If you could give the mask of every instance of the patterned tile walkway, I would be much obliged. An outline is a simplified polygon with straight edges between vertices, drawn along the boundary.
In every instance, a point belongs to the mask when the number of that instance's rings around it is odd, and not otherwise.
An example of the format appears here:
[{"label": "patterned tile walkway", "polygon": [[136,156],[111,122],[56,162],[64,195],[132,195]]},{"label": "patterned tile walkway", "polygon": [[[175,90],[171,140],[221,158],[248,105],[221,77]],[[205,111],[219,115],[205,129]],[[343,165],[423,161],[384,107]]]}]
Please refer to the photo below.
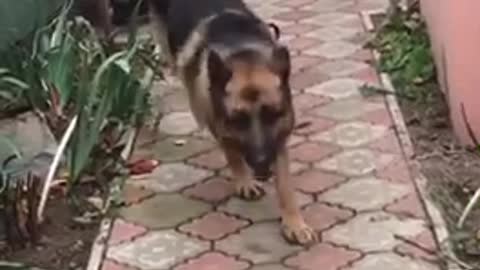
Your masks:
[{"label": "patterned tile walkway", "polygon": [[262,201],[246,202],[233,198],[225,161],[213,142],[206,136],[198,132],[181,92],[169,90],[156,93],[166,116],[161,120],[160,128],[164,137],[139,153],[153,156],[162,161],[161,165],[148,177],[128,181],[124,192],[127,205],[121,209],[110,236],[103,270],[284,270],[292,269],[311,270],[433,270],[438,268],[434,263],[435,257],[424,250],[437,250],[412,180],[408,176],[406,165],[383,97],[362,97],[358,89],[366,83],[375,85],[379,83],[375,70],[370,65],[372,54],[360,46],[366,37],[359,14],[361,10],[385,8],[388,0],[249,0],[249,4],[265,18],[275,22],[282,27],[283,39],[292,50],[294,70],[292,78],[298,121],[311,123],[296,131],[290,142],[293,178],[304,213],[310,223],[320,234],[320,243],[309,248],[287,245],[281,237],[279,231],[277,206],[272,191]]}]

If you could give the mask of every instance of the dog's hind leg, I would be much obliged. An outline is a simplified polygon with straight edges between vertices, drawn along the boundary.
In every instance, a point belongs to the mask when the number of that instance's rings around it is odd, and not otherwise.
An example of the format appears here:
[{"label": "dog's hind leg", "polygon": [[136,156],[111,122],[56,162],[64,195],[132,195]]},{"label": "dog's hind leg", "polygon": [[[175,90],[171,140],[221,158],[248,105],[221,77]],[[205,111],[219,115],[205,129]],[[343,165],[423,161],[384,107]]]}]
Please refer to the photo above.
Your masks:
[{"label": "dog's hind leg", "polygon": [[288,242],[298,244],[304,245],[313,243],[317,241],[318,237],[315,231],[305,223],[305,222],[295,198],[295,193],[290,179],[288,151],[284,145],[279,152],[275,166],[275,173],[276,175],[275,180],[276,188],[279,200],[282,219],[282,229],[284,236]]},{"label": "dog's hind leg", "polygon": [[242,199],[251,201],[259,199],[265,195],[265,191],[262,187],[260,183],[253,178],[243,158],[239,152],[235,148],[231,147],[227,144],[223,144],[222,147],[229,166],[231,170],[232,174],[233,182],[236,193]]}]

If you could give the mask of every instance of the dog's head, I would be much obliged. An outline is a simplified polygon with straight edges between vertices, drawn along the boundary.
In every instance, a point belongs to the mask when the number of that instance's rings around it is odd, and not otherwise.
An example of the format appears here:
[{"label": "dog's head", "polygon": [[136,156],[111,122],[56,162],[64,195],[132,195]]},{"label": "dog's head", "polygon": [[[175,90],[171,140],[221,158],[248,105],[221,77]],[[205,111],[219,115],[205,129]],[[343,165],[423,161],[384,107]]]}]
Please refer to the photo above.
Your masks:
[{"label": "dog's head", "polygon": [[212,51],[208,58],[208,65],[212,102],[216,121],[215,126],[221,129],[218,134],[224,142],[238,149],[243,155],[245,160],[259,180],[266,180],[270,175],[271,167],[276,158],[278,149],[284,146],[289,135],[294,125],[294,119],[289,82],[291,65],[289,52],[287,48],[282,46],[276,46],[266,54],[253,50],[243,50],[232,55],[226,59],[222,59],[218,54]]}]

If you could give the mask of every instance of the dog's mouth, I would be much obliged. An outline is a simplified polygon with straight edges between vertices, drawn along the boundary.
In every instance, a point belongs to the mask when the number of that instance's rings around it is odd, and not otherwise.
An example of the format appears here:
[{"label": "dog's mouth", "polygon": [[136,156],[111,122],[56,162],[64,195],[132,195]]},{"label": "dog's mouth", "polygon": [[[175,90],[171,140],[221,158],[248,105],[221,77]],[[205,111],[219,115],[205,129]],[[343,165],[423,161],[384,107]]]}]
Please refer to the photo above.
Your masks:
[{"label": "dog's mouth", "polygon": [[271,177],[272,176],[272,172],[269,168],[268,170],[255,171],[254,174],[255,179],[259,181],[264,182],[268,181]]}]

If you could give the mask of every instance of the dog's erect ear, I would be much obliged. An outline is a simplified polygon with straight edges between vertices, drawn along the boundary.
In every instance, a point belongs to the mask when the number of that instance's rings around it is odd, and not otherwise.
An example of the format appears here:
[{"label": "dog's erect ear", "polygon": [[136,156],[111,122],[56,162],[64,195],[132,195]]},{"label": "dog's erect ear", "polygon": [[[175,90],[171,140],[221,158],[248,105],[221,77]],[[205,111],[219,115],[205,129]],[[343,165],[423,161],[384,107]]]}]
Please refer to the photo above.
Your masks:
[{"label": "dog's erect ear", "polygon": [[219,86],[223,88],[232,75],[232,73],[228,66],[226,65],[224,61],[219,54],[212,50],[209,54],[208,59],[208,68],[210,83],[213,85]]},{"label": "dog's erect ear", "polygon": [[290,74],[291,64],[289,49],[284,46],[279,46],[274,49],[274,50],[272,54],[272,60],[271,60],[273,71],[279,75],[282,79],[287,80]]},{"label": "dog's erect ear", "polygon": [[280,33],[280,28],[274,23],[269,23],[268,26],[272,32],[274,38],[277,42],[280,38],[281,32]]}]

